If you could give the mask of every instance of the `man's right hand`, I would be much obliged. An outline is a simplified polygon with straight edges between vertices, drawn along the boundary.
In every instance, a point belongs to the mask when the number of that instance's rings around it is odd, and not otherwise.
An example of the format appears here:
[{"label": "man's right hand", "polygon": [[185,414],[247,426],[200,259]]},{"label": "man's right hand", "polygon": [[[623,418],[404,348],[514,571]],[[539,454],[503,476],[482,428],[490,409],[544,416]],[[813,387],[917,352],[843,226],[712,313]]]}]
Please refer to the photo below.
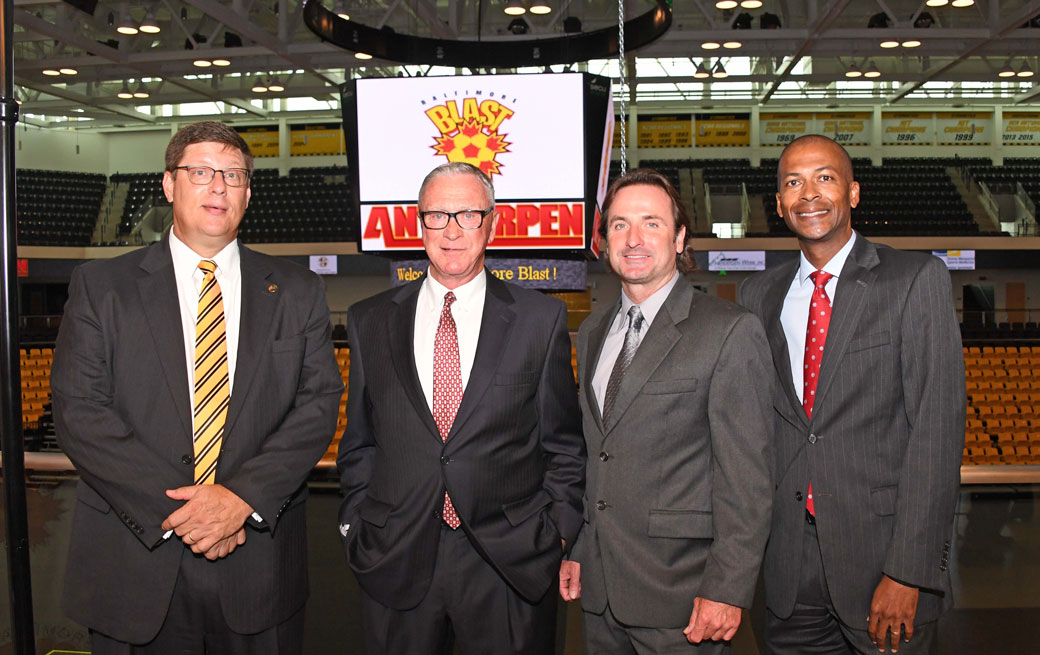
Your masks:
[{"label": "man's right hand", "polygon": [[564,559],[561,563],[559,578],[560,582],[559,588],[561,597],[565,601],[577,600],[581,595],[580,572],[580,563]]},{"label": "man's right hand", "polygon": [[207,551],[203,553],[206,558],[212,561],[226,557],[234,551],[238,546],[242,546],[246,541],[246,534],[244,526],[233,534],[219,541]]}]

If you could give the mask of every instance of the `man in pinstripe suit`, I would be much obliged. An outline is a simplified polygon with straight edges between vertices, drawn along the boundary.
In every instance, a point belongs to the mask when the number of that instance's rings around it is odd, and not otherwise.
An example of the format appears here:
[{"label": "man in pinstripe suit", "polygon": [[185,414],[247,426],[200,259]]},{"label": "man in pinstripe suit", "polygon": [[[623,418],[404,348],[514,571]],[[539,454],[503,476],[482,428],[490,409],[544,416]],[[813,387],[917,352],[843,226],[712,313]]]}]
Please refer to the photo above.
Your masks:
[{"label": "man in pinstripe suit", "polygon": [[[741,289],[741,302],[760,317],[769,336],[778,383],[776,397],[776,481],[772,527],[764,564],[767,607],[765,649],[768,653],[935,652],[937,618],[951,604],[948,562],[965,422],[964,368],[949,276],[940,259],[871,243],[851,229],[851,211],[861,197],[848,152],[826,136],[808,135],[789,144],[781,156],[778,174],[777,210],[798,238],[801,257],[748,279]],[[826,329],[809,324],[819,318]],[[822,360],[810,360],[822,348]]]}]

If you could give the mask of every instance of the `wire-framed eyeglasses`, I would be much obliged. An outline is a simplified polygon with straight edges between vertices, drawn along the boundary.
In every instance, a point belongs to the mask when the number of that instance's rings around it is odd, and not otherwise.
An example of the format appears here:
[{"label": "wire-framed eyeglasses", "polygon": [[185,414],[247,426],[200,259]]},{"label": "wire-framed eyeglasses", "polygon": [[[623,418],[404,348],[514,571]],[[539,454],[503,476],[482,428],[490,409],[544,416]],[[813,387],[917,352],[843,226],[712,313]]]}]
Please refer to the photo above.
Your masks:
[{"label": "wire-framed eyeglasses", "polygon": [[174,170],[185,170],[188,180],[192,183],[198,185],[205,185],[210,183],[214,178],[216,173],[221,173],[224,182],[227,186],[236,187],[243,187],[248,185],[250,174],[249,169],[239,168],[217,169],[207,166],[175,166]]},{"label": "wire-framed eyeglasses", "polygon": [[446,229],[450,219],[454,218],[461,229],[468,230],[480,228],[485,217],[493,211],[494,207],[486,209],[468,209],[455,212],[448,212],[439,210],[423,211],[418,212],[424,228],[434,230]]}]

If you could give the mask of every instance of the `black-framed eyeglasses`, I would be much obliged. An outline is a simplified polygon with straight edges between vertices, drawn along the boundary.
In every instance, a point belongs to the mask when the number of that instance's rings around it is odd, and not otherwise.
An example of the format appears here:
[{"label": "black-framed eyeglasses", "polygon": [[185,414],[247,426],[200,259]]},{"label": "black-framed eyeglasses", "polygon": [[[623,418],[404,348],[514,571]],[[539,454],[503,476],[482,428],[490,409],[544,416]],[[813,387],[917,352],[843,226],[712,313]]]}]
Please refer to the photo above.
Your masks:
[{"label": "black-framed eyeglasses", "polygon": [[434,230],[446,229],[450,219],[454,218],[461,229],[468,230],[480,228],[485,217],[493,211],[494,207],[482,210],[474,209],[468,209],[455,212],[447,212],[439,210],[425,211],[418,212],[423,224],[424,228]]},{"label": "black-framed eyeglasses", "polygon": [[188,179],[192,184],[201,185],[209,184],[214,178],[216,173],[221,173],[224,182],[227,186],[236,187],[243,187],[248,185],[250,176],[250,170],[243,168],[215,169],[208,166],[175,166],[174,170],[185,170]]}]

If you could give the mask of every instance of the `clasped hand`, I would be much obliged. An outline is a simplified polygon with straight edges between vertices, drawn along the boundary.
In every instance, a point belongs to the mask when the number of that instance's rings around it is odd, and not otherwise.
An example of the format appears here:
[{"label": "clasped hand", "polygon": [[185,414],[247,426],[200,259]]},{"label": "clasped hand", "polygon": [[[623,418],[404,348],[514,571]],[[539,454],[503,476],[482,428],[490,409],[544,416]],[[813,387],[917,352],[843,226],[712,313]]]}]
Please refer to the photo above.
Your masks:
[{"label": "clasped hand", "polygon": [[162,523],[162,530],[172,530],[195,554],[203,554],[208,560],[216,560],[227,556],[246,541],[244,525],[246,519],[253,513],[253,509],[242,499],[221,484],[187,486],[165,491],[167,496],[173,499],[185,501],[184,505],[169,515]]}]

